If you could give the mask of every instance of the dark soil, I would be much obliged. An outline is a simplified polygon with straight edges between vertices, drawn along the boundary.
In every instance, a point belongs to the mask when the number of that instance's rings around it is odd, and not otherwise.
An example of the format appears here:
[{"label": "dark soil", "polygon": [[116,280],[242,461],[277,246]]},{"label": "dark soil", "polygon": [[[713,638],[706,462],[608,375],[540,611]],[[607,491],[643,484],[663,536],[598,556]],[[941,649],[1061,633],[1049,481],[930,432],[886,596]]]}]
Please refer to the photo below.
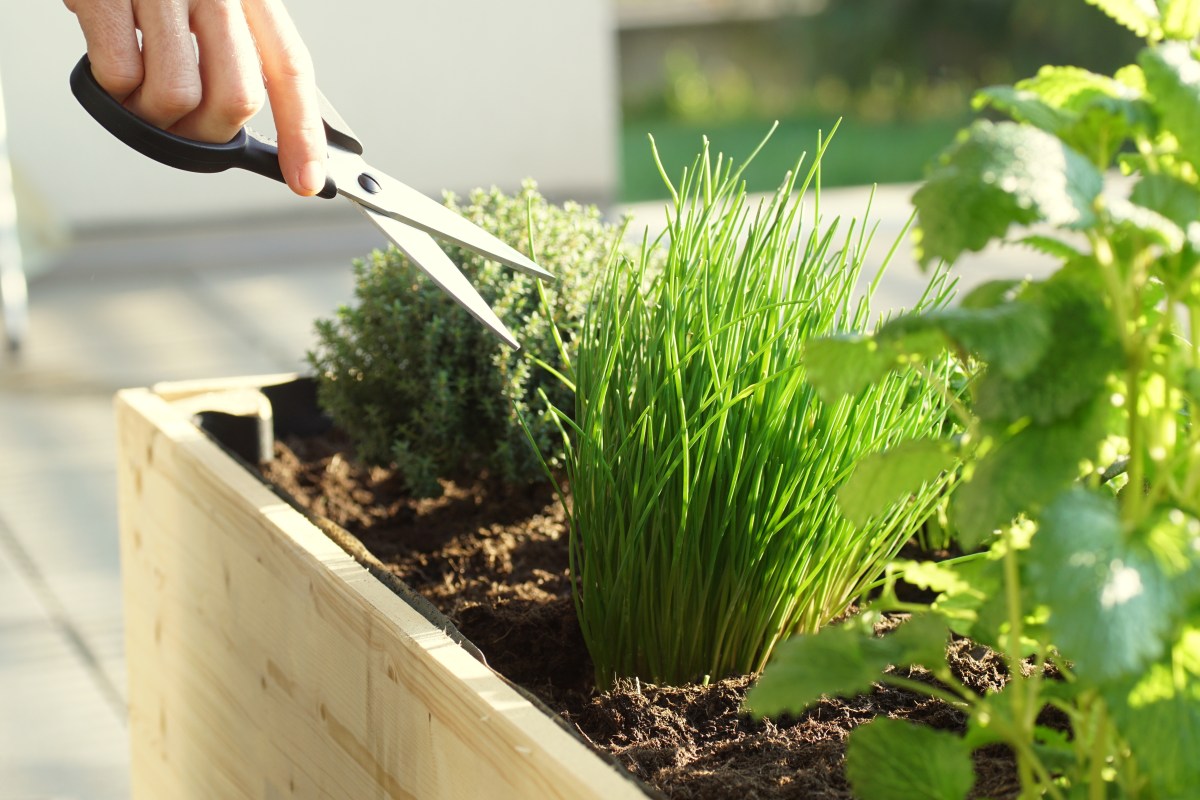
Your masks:
[{"label": "dark soil", "polygon": [[[855,726],[883,714],[950,730],[964,729],[962,713],[943,703],[886,686],[856,698],[824,701],[798,718],[755,721],[738,712],[751,679],[739,676],[707,686],[667,687],[630,684],[599,696],[594,692],[590,662],[574,614],[567,575],[567,537],[563,510],[548,487],[508,492],[484,479],[445,483],[443,498],[412,500],[389,470],[360,467],[347,458],[348,444],[335,435],[277,443],[275,460],[264,467],[266,477],[312,512],[348,530],[395,575],[431,601],[483,652],[491,666],[553,708],[594,747],[613,756],[646,783],[672,798],[793,798],[843,800],[852,797],[843,773],[845,739]],[[963,639],[947,650],[951,665],[965,683],[981,693],[1003,687],[1008,674],[996,655]],[[976,753],[976,796],[1014,798],[1019,788],[1011,754],[1003,747],[992,747]]]}]

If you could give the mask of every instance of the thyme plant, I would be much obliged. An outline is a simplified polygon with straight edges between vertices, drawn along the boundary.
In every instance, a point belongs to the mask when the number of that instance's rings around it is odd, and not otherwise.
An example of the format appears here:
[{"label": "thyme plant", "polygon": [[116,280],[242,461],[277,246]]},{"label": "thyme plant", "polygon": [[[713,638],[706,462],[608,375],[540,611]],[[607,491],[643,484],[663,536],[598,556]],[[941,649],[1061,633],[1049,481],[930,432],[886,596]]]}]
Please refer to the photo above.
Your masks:
[{"label": "thyme plant", "polygon": [[540,404],[539,390],[561,404],[569,402],[569,391],[532,364],[526,353],[546,359],[556,352],[558,336],[568,353],[572,352],[585,305],[612,249],[620,243],[621,227],[603,221],[597,208],[568,203],[560,207],[549,204],[529,181],[516,196],[476,189],[464,202],[449,194],[447,205],[506,242],[522,247],[532,235],[539,244],[538,260],[557,277],[545,291],[552,302],[541,306],[537,281],[454,245],[442,245],[522,344],[523,353],[507,349],[431,282],[393,246],[355,264],[355,303],[340,308],[334,318],[316,322],[318,342],[307,357],[317,376],[320,402],[352,440],[358,457],[369,463],[394,464],[415,496],[441,494],[439,479],[483,470],[507,484],[519,485],[542,479],[539,455],[556,463],[562,457],[559,433],[552,421],[528,412],[535,448],[530,450],[517,415]]},{"label": "thyme plant", "polygon": [[[918,796],[951,800],[966,797],[972,785],[971,752],[984,745],[1005,744],[1016,756],[1022,798],[1194,798],[1200,781],[1200,429],[1193,420],[1200,397],[1200,177],[1200,3],[1195,0],[1090,0],[1147,41],[1137,61],[1109,77],[1070,67],[1045,67],[1032,79],[979,92],[975,105],[1008,115],[1013,121],[977,121],[945,152],[916,196],[919,253],[927,265],[1012,238],[1058,257],[1062,266],[1045,281],[1010,279],[987,283],[964,298],[960,307],[896,319],[870,337],[833,338],[809,345],[810,378],[830,400],[911,368],[950,347],[975,363],[960,437],[902,443],[877,458],[871,469],[888,492],[846,494],[842,500],[861,514],[918,478],[962,464],[963,482],[951,499],[951,518],[961,541],[984,549],[982,556],[952,563],[899,565],[907,579],[940,593],[931,608],[902,603],[889,588],[875,608],[908,611],[914,616],[893,637],[873,638],[870,618],[782,645],[748,701],[756,713],[800,710],[824,694],[854,694],[880,680],[943,699],[968,714],[965,737],[882,719],[851,734],[846,766],[852,785],[864,800]],[[995,649],[1007,660],[1010,684],[1000,693],[978,696],[959,683],[942,658],[948,629]],[[938,682],[917,681],[886,666],[918,664],[928,669]],[[1052,727],[1043,711],[1050,707],[1069,724]]]},{"label": "thyme plant", "polygon": [[[566,378],[575,388],[574,408],[553,407],[567,439],[566,471],[571,491],[571,570],[577,614],[602,688],[621,676],[674,685],[760,670],[777,642],[795,631],[812,631],[844,612],[929,514],[941,488],[938,476],[859,525],[837,508],[834,493],[862,458],[902,439],[933,435],[945,420],[943,397],[918,375],[897,374],[852,396],[825,402],[806,384],[802,348],[813,337],[872,328],[869,296],[854,296],[869,235],[862,227],[805,223],[803,199],[816,167],[797,191],[795,172],[789,174],[772,197],[753,208],[732,162],[710,156],[707,145],[677,188],[662,174],[674,198],[662,238],[643,242],[640,259],[617,257],[588,305],[575,358],[567,359]],[[949,293],[942,276],[932,281],[920,308],[940,307]]]}]

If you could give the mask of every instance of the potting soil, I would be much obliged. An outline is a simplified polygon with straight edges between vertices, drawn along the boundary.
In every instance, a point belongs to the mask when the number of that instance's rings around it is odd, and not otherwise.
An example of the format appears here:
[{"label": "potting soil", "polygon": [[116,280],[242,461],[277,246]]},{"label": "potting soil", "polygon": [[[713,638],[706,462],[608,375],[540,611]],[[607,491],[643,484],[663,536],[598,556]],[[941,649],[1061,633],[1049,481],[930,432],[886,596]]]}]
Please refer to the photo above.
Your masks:
[{"label": "potting soil", "polygon": [[[408,498],[399,479],[386,469],[362,467],[348,457],[349,443],[335,433],[276,444],[276,459],[264,467],[265,477],[307,509],[348,530],[395,575],[434,603],[485,655],[490,666],[539,697],[595,748],[616,758],[647,785],[673,799],[804,798],[808,800],[848,800],[853,797],[843,771],[846,737],[854,727],[882,714],[950,730],[963,730],[965,717],[945,703],[887,686],[851,699],[828,699],[796,718],[754,720],[738,711],[752,678],[738,675],[706,686],[662,687],[629,681],[602,695],[593,690],[592,670],[569,592],[566,514],[548,485],[517,491],[505,490],[482,476],[443,482],[444,496],[434,499]],[[1008,677],[1003,661],[985,649],[961,639],[947,649],[952,668],[968,686],[981,693],[1001,688]],[[975,797],[1014,798],[1020,792],[1013,760],[1005,746],[977,750]],[[910,676],[929,680],[928,674],[915,669]]]}]

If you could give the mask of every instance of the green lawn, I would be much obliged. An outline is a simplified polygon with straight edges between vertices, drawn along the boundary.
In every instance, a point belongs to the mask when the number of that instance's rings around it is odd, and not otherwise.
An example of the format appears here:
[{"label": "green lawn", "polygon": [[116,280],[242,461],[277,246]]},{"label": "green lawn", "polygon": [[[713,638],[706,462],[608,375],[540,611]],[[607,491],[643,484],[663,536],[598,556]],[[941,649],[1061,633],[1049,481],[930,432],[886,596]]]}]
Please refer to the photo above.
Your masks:
[{"label": "green lawn", "polygon": [[[852,120],[843,121],[823,159],[822,182],[825,187],[914,181],[921,179],[930,160],[953,139],[955,132],[967,122],[967,118],[871,124]],[[621,200],[627,202],[664,198],[668,194],[654,164],[647,134],[652,132],[668,175],[676,183],[684,166],[690,165],[702,146],[702,136],[708,135],[713,153],[722,152],[739,162],[745,159],[768,131],[772,123],[759,120],[739,120],[706,124],[661,120],[636,119],[624,122],[621,139]],[[816,145],[818,129],[828,132],[836,120],[812,118],[783,120],[769,142],[744,175],[750,192],[774,190],[802,152],[809,153],[804,166],[810,165]]]}]

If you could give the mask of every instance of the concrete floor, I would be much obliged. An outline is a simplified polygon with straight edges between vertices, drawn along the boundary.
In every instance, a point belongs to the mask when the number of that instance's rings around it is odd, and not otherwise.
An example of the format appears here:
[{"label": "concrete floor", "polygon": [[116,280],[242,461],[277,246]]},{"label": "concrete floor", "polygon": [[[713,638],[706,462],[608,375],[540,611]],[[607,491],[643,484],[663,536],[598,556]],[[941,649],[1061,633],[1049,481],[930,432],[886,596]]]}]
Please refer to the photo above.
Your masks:
[{"label": "concrete floor", "polygon": [[[352,296],[350,261],[380,243],[373,229],[352,212],[318,224],[255,226],[229,225],[206,231],[185,230],[93,235],[59,257],[56,267],[30,283],[30,331],[21,355],[0,368],[0,800],[115,800],[129,795],[121,600],[117,541],[114,428],[110,401],[116,389],[160,381],[302,370],[313,318],[327,315]],[[869,260],[878,264],[907,219],[911,186],[881,190],[873,207],[879,227]],[[879,308],[909,305],[923,284],[904,246],[882,287]],[[990,253],[961,270],[969,285],[989,275],[1040,271],[1025,255]],[[861,215],[868,198],[863,190],[840,190],[823,195],[822,217]],[[661,203],[634,207],[634,230],[661,224]]]}]

